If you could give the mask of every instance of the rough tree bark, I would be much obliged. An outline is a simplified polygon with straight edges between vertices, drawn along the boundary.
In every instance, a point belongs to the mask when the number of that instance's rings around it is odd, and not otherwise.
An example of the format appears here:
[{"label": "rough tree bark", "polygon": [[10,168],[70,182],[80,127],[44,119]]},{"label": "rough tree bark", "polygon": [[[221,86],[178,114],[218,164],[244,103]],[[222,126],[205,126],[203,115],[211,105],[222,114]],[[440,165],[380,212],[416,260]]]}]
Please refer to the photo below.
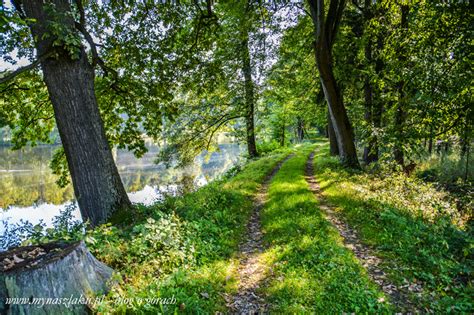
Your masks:
[{"label": "rough tree bark", "polygon": [[336,136],[333,125],[332,126],[332,122],[329,112],[328,114],[328,135],[330,147],[330,155],[333,156],[338,156],[339,154],[338,144],[337,141]]},{"label": "rough tree bark", "polygon": [[245,102],[246,112],[245,116],[246,122],[246,128],[247,144],[248,152],[249,156],[253,158],[258,156],[256,145],[255,134],[255,128],[254,117],[255,105],[254,84],[252,79],[251,66],[251,62],[249,48],[249,39],[248,30],[245,24],[241,29],[241,38],[242,36],[241,48],[242,70],[244,75],[245,95]]},{"label": "rough tree bark", "polygon": [[[68,164],[76,197],[84,221],[89,220],[93,226],[103,223],[116,211],[128,209],[131,205],[122,183],[111,153],[110,147],[106,137],[95,94],[94,81],[94,70],[89,61],[83,46],[75,47],[78,51],[78,57],[74,59],[65,47],[52,46],[53,37],[48,30],[48,26],[52,21],[57,22],[69,32],[77,34],[69,0],[61,0],[39,1],[31,0],[15,1],[17,9],[28,19],[35,19],[36,23],[29,23],[33,35],[35,39],[38,55],[42,56],[49,53],[54,49],[54,57],[47,58],[41,62],[44,80],[46,84],[53,107],[57,125]],[[45,3],[54,5],[57,12],[53,14],[45,8]]]},{"label": "rough tree bark", "polygon": [[325,96],[329,106],[329,110],[338,144],[339,154],[342,163],[346,166],[356,168],[360,167],[357,156],[352,128],[343,101],[342,95],[336,80],[334,76],[332,62],[332,48],[342,16],[346,0],[331,0],[327,14],[325,14],[324,0],[308,0],[308,2],[315,31],[314,30],[315,42],[314,41],[316,61]]},{"label": "rough tree bark", "polygon": [[[0,275],[0,313],[8,315],[13,314],[90,314],[91,310],[84,299],[88,298],[95,299],[93,294],[103,294],[107,292],[107,281],[111,278],[113,270],[93,257],[91,253],[87,250],[83,242],[71,244],[52,243],[39,246],[20,247],[0,254],[0,264],[2,268]],[[22,303],[8,303],[6,299],[25,298],[29,301]],[[59,303],[44,304],[49,297],[52,301],[62,299],[70,299],[70,305],[67,304],[69,300]]]}]

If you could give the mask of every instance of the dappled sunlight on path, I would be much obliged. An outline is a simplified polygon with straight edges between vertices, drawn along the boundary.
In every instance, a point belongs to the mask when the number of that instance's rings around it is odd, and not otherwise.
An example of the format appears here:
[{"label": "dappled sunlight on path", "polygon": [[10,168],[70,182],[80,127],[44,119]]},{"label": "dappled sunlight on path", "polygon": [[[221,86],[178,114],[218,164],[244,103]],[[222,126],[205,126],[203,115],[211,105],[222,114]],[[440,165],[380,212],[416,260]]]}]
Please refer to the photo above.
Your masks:
[{"label": "dappled sunlight on path", "polygon": [[247,225],[247,233],[246,238],[240,246],[240,262],[238,270],[239,276],[239,284],[237,294],[229,301],[228,306],[232,311],[241,314],[265,313],[268,308],[264,298],[259,294],[258,290],[266,278],[270,269],[268,265],[264,263],[262,254],[263,248],[262,235],[260,219],[260,212],[266,201],[267,193],[269,185],[273,177],[287,160],[293,156],[293,153],[281,161],[277,165],[265,179],[255,197],[254,204],[254,209]]},{"label": "dappled sunlight on path", "polygon": [[381,288],[383,292],[389,296],[392,302],[396,305],[399,310],[419,312],[416,306],[409,300],[407,290],[413,293],[420,293],[423,289],[421,285],[416,283],[408,283],[402,287],[398,287],[389,280],[386,273],[381,269],[382,259],[376,256],[371,248],[367,246],[360,241],[356,231],[340,218],[336,215],[332,208],[323,197],[321,189],[314,176],[314,159],[316,151],[313,151],[308,158],[305,172],[306,178],[311,190],[319,201],[319,207],[326,216],[326,219],[334,225],[344,241],[344,246],[353,252],[361,264],[367,271],[372,280]]}]

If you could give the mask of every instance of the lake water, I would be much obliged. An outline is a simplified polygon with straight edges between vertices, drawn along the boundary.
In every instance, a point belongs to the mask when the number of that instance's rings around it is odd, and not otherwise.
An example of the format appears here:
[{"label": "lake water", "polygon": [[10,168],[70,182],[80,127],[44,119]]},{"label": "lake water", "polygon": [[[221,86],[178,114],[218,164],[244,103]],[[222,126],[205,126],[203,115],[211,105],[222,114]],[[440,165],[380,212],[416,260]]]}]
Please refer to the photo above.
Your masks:
[{"label": "lake water", "polygon": [[[7,147],[0,147],[0,235],[4,233],[4,223],[13,224],[25,220],[37,225],[42,219],[47,227],[51,227],[52,219],[60,213],[74,198],[73,190],[71,185],[61,189],[56,183],[57,177],[50,170],[49,163],[56,148],[55,146],[40,146],[32,148],[27,148],[17,151],[13,151]],[[130,152],[123,150],[114,151],[114,155],[119,172],[130,199],[133,203],[142,203],[148,205],[160,200],[165,193],[176,194],[184,180],[198,187],[206,184],[213,179],[222,174],[238,162],[244,149],[236,144],[221,144],[219,151],[211,153],[204,152],[195,159],[194,164],[184,168],[173,168],[167,169],[163,164],[154,164],[159,148],[151,145],[148,152],[139,160]],[[79,211],[76,207],[74,215],[77,219],[81,219]]]}]

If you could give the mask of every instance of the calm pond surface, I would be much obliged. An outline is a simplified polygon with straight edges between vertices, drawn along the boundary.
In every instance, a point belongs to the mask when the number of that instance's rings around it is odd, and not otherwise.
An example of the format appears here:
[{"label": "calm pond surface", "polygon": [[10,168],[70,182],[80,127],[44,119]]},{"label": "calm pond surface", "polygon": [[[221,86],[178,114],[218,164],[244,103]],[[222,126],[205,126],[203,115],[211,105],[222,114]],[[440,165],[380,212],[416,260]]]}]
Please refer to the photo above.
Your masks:
[{"label": "calm pond surface", "polygon": [[[39,146],[32,148],[27,148],[17,151],[13,151],[7,147],[0,147],[0,235],[4,233],[4,224],[15,224],[24,219],[36,225],[42,219],[47,226],[51,226],[52,219],[60,213],[74,198],[72,184],[62,189],[56,183],[57,177],[51,172],[49,165],[52,155],[57,147],[53,146]],[[150,146],[148,152],[140,159],[135,158],[131,152],[124,150],[114,151],[115,160],[123,182],[131,201],[148,205],[160,200],[165,193],[176,194],[184,179],[196,186],[202,186],[226,171],[238,162],[244,149],[237,144],[220,144],[220,151],[208,154],[204,152],[195,159],[194,165],[184,168],[172,168],[168,169],[163,165],[154,163],[159,150],[158,146]],[[79,211],[76,207],[74,215],[77,219],[81,219]]]}]

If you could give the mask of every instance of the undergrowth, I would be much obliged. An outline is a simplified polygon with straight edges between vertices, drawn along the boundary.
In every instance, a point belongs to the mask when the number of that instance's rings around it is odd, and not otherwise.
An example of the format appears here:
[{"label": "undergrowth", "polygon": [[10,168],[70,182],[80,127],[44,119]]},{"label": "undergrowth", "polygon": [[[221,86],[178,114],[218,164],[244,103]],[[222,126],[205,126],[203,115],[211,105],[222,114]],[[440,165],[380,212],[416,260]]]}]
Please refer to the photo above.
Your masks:
[{"label": "undergrowth", "polygon": [[[164,312],[211,313],[218,311],[226,311],[226,303],[223,294],[235,292],[237,287],[236,272],[237,262],[234,256],[253,205],[252,198],[266,174],[289,152],[281,151],[248,164],[233,177],[214,182],[194,192],[181,197],[169,197],[164,202],[148,207],[139,207],[129,222],[124,222],[122,226],[105,225],[90,232],[85,239],[90,250],[99,259],[115,269],[117,282],[103,303],[96,307],[96,311],[103,313],[128,313],[139,314]],[[159,297],[165,298],[174,297],[177,303],[169,306],[143,302],[147,299]],[[120,299],[130,299],[131,303],[127,304],[116,303]]]},{"label": "undergrowth", "polygon": [[457,210],[466,217],[473,217],[474,202],[472,197],[474,190],[474,162],[466,160],[466,156],[460,156],[459,153],[453,152],[449,154],[433,154],[422,160],[417,167],[416,176],[425,181],[430,182],[438,188],[449,192],[449,199],[456,204]]},{"label": "undergrowth", "polygon": [[439,313],[454,312],[470,313],[474,311],[472,302],[473,290],[471,277],[473,264],[473,243],[472,230],[467,217],[458,211],[446,192],[440,191],[434,186],[419,179],[396,173],[383,173],[370,174],[359,172],[352,173],[340,167],[336,158],[329,157],[328,148],[324,147],[315,158],[315,173],[328,201],[337,207],[338,214],[343,216],[349,224],[357,229],[362,240],[376,249],[381,256],[385,258],[386,268],[393,280],[401,286],[408,282],[423,283],[425,290],[421,293],[413,294],[412,298],[426,309]]}]

